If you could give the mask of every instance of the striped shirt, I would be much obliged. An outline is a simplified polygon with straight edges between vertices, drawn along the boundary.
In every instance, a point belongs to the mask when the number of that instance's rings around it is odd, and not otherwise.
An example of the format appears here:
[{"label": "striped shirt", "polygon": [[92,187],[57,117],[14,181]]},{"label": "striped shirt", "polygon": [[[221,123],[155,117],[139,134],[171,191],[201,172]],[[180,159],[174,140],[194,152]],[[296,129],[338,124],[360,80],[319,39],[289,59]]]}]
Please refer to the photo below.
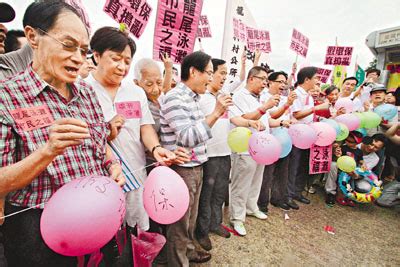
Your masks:
[{"label": "striped shirt", "polygon": [[[28,109],[34,107],[47,106],[52,118],[56,120],[61,118],[72,117],[87,122],[91,138],[85,139],[83,144],[67,148],[63,154],[56,157],[50,165],[24,188],[8,194],[8,202],[14,205],[25,207],[35,206],[47,201],[60,187],[76,178],[91,175],[109,175],[103,168],[107,135],[107,130],[102,111],[94,91],[88,84],[81,80],[69,85],[73,96],[69,102],[52,88],[35,73],[30,65],[24,72],[0,83],[0,167],[4,167],[20,161],[25,158],[47,142],[49,138],[49,118],[39,118],[40,110]],[[26,120],[17,119],[14,114],[20,109]],[[47,125],[41,126],[28,129],[26,125]]]},{"label": "striped shirt", "polygon": [[186,148],[192,153],[192,160],[189,162],[179,166],[190,167],[200,165],[208,160],[206,152],[206,141],[212,138],[210,126],[205,122],[205,117],[199,106],[200,96],[194,92],[183,83],[179,83],[176,87],[168,92],[162,100],[161,105],[161,117],[160,121],[161,127],[161,141],[164,147],[170,150],[175,150],[179,145]]}]

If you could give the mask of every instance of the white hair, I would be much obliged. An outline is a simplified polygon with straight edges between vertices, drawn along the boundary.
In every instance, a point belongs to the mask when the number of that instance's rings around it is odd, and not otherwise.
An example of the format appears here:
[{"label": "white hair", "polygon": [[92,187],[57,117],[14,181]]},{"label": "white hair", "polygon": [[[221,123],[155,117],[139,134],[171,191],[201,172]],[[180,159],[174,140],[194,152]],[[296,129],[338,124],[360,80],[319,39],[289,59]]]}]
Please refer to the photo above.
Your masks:
[{"label": "white hair", "polygon": [[[146,58],[142,58],[135,64],[134,69],[134,79],[139,80],[141,80],[142,76],[142,71],[147,68],[151,68],[153,67],[158,69],[159,71],[160,69],[160,68],[156,61],[152,60],[154,59]],[[160,72],[161,74],[161,71]]]}]

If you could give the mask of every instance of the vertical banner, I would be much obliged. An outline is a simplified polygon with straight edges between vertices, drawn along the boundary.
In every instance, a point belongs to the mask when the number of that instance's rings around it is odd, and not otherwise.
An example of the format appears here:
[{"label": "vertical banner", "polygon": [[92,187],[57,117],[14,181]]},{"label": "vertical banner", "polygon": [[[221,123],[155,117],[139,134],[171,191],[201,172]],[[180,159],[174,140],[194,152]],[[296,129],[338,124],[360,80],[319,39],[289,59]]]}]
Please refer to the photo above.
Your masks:
[{"label": "vertical banner", "polygon": [[197,32],[197,37],[200,38],[212,38],[210,25],[208,19],[206,15],[201,15],[200,18],[198,27]]},{"label": "vertical banner", "polygon": [[310,148],[309,169],[309,174],[311,174],[326,173],[330,171],[332,159],[332,145],[320,147],[322,146],[312,145],[311,150]]},{"label": "vertical banner", "polygon": [[[227,80],[231,81],[236,78],[239,77],[241,65],[241,55],[244,48],[247,45],[246,32],[247,27],[257,29],[256,23],[244,0],[228,0],[226,6],[224,30],[223,42],[221,54],[221,58],[227,62],[228,72]],[[247,49],[247,59],[253,61],[254,61],[255,53]],[[245,64],[248,68],[252,66],[252,64]]]},{"label": "vertical banner", "polygon": [[337,65],[345,66],[349,66],[351,62],[352,53],[353,51],[353,47],[332,46],[328,46],[327,50],[324,64],[327,65],[334,65],[339,66]]},{"label": "vertical banner", "polygon": [[271,48],[269,32],[264,30],[262,30],[254,29],[250,27],[246,27],[246,32],[247,48],[252,52],[253,52],[257,49],[261,51],[266,53],[270,53],[271,52]]},{"label": "vertical banner", "polygon": [[294,51],[299,55],[306,57],[308,51],[309,43],[309,38],[304,35],[295,29],[293,29],[293,31],[290,45],[290,49]]},{"label": "vertical banner", "polygon": [[342,83],[343,81],[347,76],[347,71],[346,66],[335,66],[333,70],[332,79],[333,86],[334,85],[338,87],[341,88]]},{"label": "vertical banner", "polygon": [[153,48],[153,59],[155,60],[162,61],[161,54],[169,54],[174,63],[181,63],[185,56],[193,52],[203,1],[201,0],[187,0],[183,1],[175,0],[159,0],[158,2],[156,23],[155,28]]},{"label": "vertical banner", "polygon": [[332,71],[333,70],[321,68],[318,68],[317,73],[320,77],[321,82],[323,83],[327,83]]},{"label": "vertical banner", "polygon": [[132,34],[137,38],[139,38],[143,32],[146,26],[150,16],[152,9],[148,3],[144,0],[138,0],[134,1],[126,0],[107,0],[103,9],[105,13],[109,15],[113,19],[119,23],[124,23]]}]

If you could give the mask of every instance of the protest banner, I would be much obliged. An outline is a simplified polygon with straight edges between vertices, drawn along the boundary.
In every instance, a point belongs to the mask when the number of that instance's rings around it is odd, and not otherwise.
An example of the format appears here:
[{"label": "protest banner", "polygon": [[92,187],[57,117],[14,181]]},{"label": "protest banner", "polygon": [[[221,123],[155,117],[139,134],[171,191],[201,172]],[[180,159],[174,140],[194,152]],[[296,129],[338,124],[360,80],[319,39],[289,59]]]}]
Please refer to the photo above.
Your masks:
[{"label": "protest banner", "polygon": [[352,53],[353,51],[353,47],[333,46],[328,46],[325,58],[325,60],[324,64],[327,65],[331,65],[340,66],[338,65],[345,66],[349,66],[351,62]]},{"label": "protest banner", "polygon": [[200,38],[212,38],[210,25],[208,19],[206,15],[201,15],[200,18],[198,27],[197,32],[197,37]]},{"label": "protest banner", "polygon": [[366,74],[364,70],[356,63],[355,68],[356,72],[355,70],[355,77],[357,78],[358,82],[356,86],[358,87],[364,82],[365,78],[365,74]]},{"label": "protest banner", "polygon": [[318,68],[317,73],[320,77],[321,82],[323,83],[327,83],[332,71],[333,70],[321,68]]},{"label": "protest banner", "polygon": [[253,52],[257,49],[261,51],[266,53],[270,53],[271,52],[271,48],[269,32],[265,30],[260,30],[249,27],[246,27],[246,32],[247,48],[252,52]]},{"label": "protest banner", "polygon": [[290,49],[294,51],[299,55],[306,57],[308,51],[309,43],[309,38],[308,38],[304,35],[295,29],[293,29],[292,37],[290,45]]},{"label": "protest banner", "polygon": [[[221,54],[221,58],[227,62],[228,74],[227,78],[229,82],[239,77],[241,65],[241,55],[245,46],[247,46],[246,32],[246,28],[249,27],[256,29],[258,28],[256,23],[244,0],[231,0],[226,2],[226,8],[224,30],[223,42]],[[255,53],[247,49],[246,53],[247,53],[246,57],[248,61],[254,62],[255,57]],[[249,69],[253,64],[246,64],[246,68]],[[264,58],[262,54],[261,59]]]},{"label": "protest banner", "polygon": [[326,146],[321,147],[314,144],[311,148],[310,150],[309,167],[309,174],[311,174],[326,173],[330,171],[332,159],[332,145]]},{"label": "protest banner", "polygon": [[139,38],[143,32],[146,26],[150,16],[152,9],[150,5],[144,0],[137,0],[133,1],[125,0],[107,0],[104,6],[103,11],[107,14],[113,19],[119,23],[124,23],[127,27],[129,31],[137,38]]},{"label": "protest banner", "polygon": [[203,1],[201,0],[189,0],[183,1],[173,0],[163,1],[159,0],[158,2],[156,22],[153,46],[153,59],[155,60],[162,61],[162,54],[168,54],[174,63],[181,63],[185,56],[193,52]]}]

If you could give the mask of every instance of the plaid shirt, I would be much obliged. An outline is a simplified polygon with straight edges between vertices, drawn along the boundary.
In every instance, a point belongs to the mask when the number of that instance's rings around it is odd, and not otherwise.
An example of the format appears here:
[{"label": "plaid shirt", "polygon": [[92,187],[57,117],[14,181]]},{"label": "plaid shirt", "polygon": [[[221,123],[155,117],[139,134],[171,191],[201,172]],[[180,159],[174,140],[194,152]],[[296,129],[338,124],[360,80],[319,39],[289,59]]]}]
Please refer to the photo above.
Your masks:
[{"label": "plaid shirt", "polygon": [[[85,139],[82,145],[70,147],[65,150],[64,154],[57,156],[47,168],[27,186],[8,195],[8,202],[14,205],[25,207],[31,207],[48,201],[51,196],[63,185],[74,179],[92,174],[101,175],[108,175],[103,168],[107,134],[107,125],[104,120],[101,108],[94,92],[91,87],[81,80],[69,85],[74,97],[69,102],[53,89],[34,72],[30,65],[25,71],[7,80],[3,81],[0,86],[0,167],[11,165],[25,158],[47,142],[49,137],[49,129],[51,125],[27,131],[26,125],[38,123],[38,117],[29,122],[25,120],[25,127],[20,119],[18,124],[12,114],[17,109],[23,109],[47,105],[54,120],[62,118],[71,117],[85,121],[89,127],[91,138]],[[35,111],[27,111],[25,115],[33,117],[36,115]]]},{"label": "plaid shirt", "polygon": [[161,127],[161,141],[165,148],[174,151],[178,145],[189,149],[192,155],[191,161],[179,166],[188,167],[196,166],[200,165],[208,160],[206,152],[206,141],[212,137],[211,133],[211,129],[205,121],[205,116],[201,110],[199,104],[200,96],[194,92],[184,84],[180,83],[173,89],[168,92],[162,100],[161,107],[161,117],[160,121]]}]

